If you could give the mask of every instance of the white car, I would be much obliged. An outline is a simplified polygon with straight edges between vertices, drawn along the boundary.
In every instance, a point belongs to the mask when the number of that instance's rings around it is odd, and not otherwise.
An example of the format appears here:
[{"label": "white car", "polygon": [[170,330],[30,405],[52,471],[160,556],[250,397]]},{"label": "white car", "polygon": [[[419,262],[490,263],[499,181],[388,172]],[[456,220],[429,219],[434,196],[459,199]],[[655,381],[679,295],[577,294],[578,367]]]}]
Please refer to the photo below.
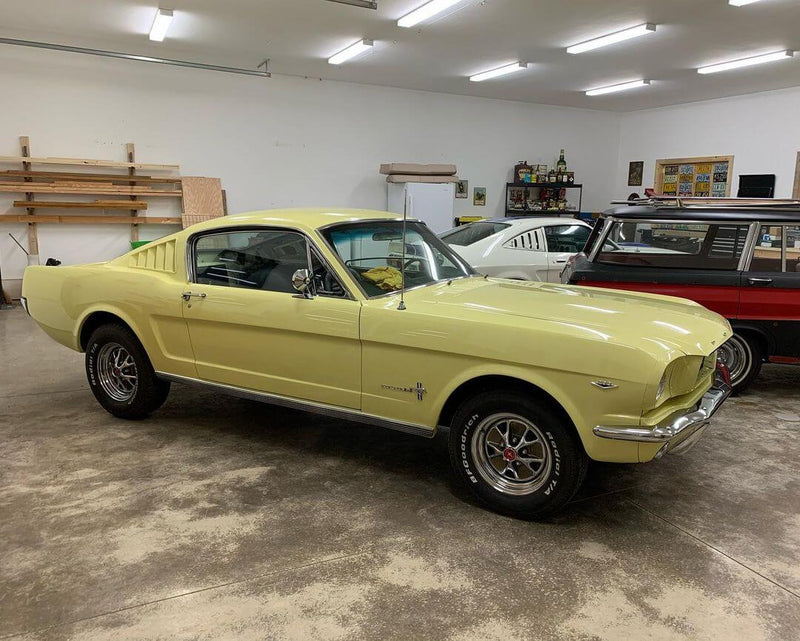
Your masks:
[{"label": "white car", "polygon": [[569,258],[583,249],[593,227],[582,221],[568,218],[539,218],[531,217],[489,219],[461,226],[442,233],[439,237],[480,273],[496,277],[551,282],[560,282],[560,274]]}]

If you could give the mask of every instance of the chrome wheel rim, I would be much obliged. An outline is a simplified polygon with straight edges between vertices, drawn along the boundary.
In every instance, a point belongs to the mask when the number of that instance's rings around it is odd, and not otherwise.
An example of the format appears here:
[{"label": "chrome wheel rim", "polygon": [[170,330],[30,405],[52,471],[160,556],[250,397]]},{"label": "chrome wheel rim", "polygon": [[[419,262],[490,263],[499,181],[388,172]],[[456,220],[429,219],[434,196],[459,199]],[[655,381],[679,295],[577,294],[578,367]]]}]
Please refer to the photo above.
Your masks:
[{"label": "chrome wheel rim", "polygon": [[138,372],[133,358],[126,348],[118,343],[113,342],[102,345],[97,357],[97,372],[100,385],[104,392],[112,399],[119,402],[125,402],[131,399],[136,392],[138,385]]},{"label": "chrome wheel rim", "polygon": [[553,463],[551,447],[541,430],[529,420],[516,414],[500,413],[485,418],[474,431],[471,441],[471,453],[479,475],[494,489],[505,494],[516,495],[527,495],[535,492],[541,488],[549,478]]},{"label": "chrome wheel rim", "polygon": [[738,336],[734,335],[720,347],[718,351],[718,358],[729,368],[732,385],[735,384],[746,377],[750,371],[752,366],[752,353],[748,344]]}]

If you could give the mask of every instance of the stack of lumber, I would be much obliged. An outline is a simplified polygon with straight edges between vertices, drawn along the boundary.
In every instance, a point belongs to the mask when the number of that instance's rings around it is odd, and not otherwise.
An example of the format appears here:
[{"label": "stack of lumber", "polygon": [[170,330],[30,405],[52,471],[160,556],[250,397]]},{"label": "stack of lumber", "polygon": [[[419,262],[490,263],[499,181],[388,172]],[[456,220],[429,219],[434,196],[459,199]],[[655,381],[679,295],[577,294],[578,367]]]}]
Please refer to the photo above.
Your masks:
[{"label": "stack of lumber", "polygon": [[[178,171],[178,165],[160,165],[130,162],[73,158],[34,157],[23,155],[19,156],[0,156],[0,164],[11,163],[22,163],[23,169],[0,170],[0,192],[26,194],[26,200],[13,200],[13,206],[26,209],[28,214],[1,216],[4,221],[35,223],[70,223],[77,224],[110,223],[136,224],[144,222],[151,224],[180,224],[181,219],[173,217],[137,217],[136,212],[149,209],[145,198],[159,197],[182,198],[181,177],[171,176],[135,175],[135,169],[165,171]],[[40,208],[51,209],[82,209],[127,210],[131,216],[111,216],[39,215],[33,212]],[[94,168],[126,169],[126,174],[65,171],[37,171],[30,168],[32,163],[47,165],[76,165]],[[75,199],[35,200],[35,196],[40,194],[64,195],[72,197],[83,195],[99,196],[103,198],[82,201]]]},{"label": "stack of lumber", "polygon": [[459,181],[456,172],[456,166],[451,164],[428,164],[406,163],[388,163],[380,165],[380,173],[387,175],[386,182],[391,183],[406,183],[410,182],[423,183],[454,183]]}]

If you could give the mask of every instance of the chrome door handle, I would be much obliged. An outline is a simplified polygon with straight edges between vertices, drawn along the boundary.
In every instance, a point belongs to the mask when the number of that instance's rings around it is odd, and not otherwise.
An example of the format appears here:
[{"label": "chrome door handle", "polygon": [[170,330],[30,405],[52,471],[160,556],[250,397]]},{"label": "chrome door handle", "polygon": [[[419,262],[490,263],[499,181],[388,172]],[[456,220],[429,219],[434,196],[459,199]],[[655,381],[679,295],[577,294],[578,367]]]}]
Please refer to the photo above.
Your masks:
[{"label": "chrome door handle", "polygon": [[189,301],[191,297],[205,298],[207,296],[205,292],[196,293],[190,292],[186,292],[182,293],[181,298],[185,301]]},{"label": "chrome door handle", "polygon": [[746,280],[752,285],[768,285],[773,282],[773,278],[764,278],[750,277]]},{"label": "chrome door handle", "polygon": [[560,264],[568,262],[567,261],[567,259],[558,259],[554,262]]}]

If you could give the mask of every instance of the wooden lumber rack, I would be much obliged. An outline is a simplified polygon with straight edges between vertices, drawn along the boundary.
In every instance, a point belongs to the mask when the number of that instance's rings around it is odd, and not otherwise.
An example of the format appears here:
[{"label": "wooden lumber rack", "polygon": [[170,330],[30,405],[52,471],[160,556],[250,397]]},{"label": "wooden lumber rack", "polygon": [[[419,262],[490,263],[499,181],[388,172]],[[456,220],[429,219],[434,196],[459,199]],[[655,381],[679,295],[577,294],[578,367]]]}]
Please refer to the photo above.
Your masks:
[{"label": "wooden lumber rack", "polygon": [[[0,156],[0,192],[24,194],[24,200],[13,200],[13,207],[24,208],[27,214],[0,214],[0,222],[22,222],[28,224],[28,241],[30,254],[39,256],[37,225],[42,223],[71,224],[126,224],[131,226],[131,241],[138,241],[139,224],[159,224],[182,225],[182,217],[139,216],[139,212],[148,210],[148,200],[153,198],[166,199],[183,198],[182,179],[178,165],[135,162],[135,149],[133,143],[126,143],[124,161],[62,157],[36,157],[32,155],[29,137],[20,136],[20,156]],[[120,213],[111,215],[75,215],[51,215],[37,214],[37,209],[100,210]],[[37,200],[38,196],[47,194],[70,197],[51,200]],[[69,166],[86,168],[86,171],[65,168],[65,170],[48,169],[47,166]],[[21,168],[2,169],[3,165],[21,163]],[[86,200],[71,199],[80,195],[100,197]],[[147,171],[147,175],[137,175],[137,170]]]}]

